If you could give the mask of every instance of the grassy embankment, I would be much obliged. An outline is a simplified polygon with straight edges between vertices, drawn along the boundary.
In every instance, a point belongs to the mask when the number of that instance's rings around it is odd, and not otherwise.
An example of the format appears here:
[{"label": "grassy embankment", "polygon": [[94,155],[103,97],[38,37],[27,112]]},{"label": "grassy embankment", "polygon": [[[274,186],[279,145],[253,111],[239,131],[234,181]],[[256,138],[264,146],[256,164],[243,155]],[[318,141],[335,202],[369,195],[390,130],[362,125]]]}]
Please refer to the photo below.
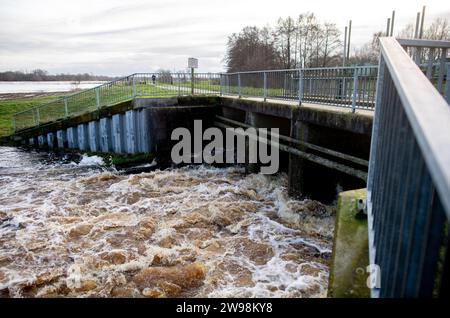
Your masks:
[{"label": "grassy embankment", "polygon": [[9,135],[12,131],[12,114],[29,109],[38,106],[38,105],[47,103],[57,98],[58,95],[49,96],[48,95],[44,96],[22,97],[6,100],[0,100],[0,137]]},{"label": "grassy embankment", "polygon": [[[95,90],[90,89],[76,94],[66,93],[56,94],[48,96],[21,97],[4,100],[0,100],[0,137],[6,136],[12,134],[12,120],[13,114],[30,109],[37,106],[46,105],[40,108],[40,122],[44,123],[65,117],[64,104],[62,96],[70,96],[67,103],[69,115],[75,115],[91,111],[96,109],[96,95]],[[99,90],[100,106],[111,105],[123,101],[132,96],[132,89],[131,85],[116,85],[108,87],[103,87]],[[146,97],[164,97],[176,95],[173,91],[155,86],[143,85],[137,85],[137,93]],[[34,114],[30,112],[22,115],[17,119],[17,125],[18,129],[35,126],[35,119]]]}]

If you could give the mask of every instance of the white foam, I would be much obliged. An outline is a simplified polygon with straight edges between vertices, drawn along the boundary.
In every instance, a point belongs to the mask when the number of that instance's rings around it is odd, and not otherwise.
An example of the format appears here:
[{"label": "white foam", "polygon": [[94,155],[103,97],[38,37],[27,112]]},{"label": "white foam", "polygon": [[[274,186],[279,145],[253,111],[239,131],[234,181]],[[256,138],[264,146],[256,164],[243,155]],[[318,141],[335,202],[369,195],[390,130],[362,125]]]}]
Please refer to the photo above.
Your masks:
[{"label": "white foam", "polygon": [[96,156],[89,156],[85,154],[84,154],[81,160],[78,164],[78,166],[101,166],[105,164],[102,157]]}]

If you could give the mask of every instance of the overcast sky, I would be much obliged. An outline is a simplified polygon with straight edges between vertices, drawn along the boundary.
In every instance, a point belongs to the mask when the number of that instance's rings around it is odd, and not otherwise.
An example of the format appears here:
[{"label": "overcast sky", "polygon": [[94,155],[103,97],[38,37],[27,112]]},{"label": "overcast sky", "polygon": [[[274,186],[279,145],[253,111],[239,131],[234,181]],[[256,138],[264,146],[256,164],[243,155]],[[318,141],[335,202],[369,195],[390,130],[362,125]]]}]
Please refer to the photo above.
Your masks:
[{"label": "overcast sky", "polygon": [[71,1],[51,0],[0,0],[0,70],[31,70],[37,68],[45,69],[52,73],[68,72],[73,73],[84,72],[107,75],[124,75],[136,72],[148,72],[160,69],[181,70],[185,68],[188,56],[199,57],[199,71],[222,71],[227,37],[234,32],[238,32],[246,25],[273,25],[279,17],[294,16],[307,11],[313,11],[321,21],[335,22],[342,31],[349,19],[353,19],[352,44],[359,45],[370,40],[372,32],[385,29],[386,21],[392,10],[396,10],[396,31],[415,20],[416,12],[421,10],[423,5],[427,5],[426,22],[439,15],[450,17],[450,2],[443,0],[289,0],[130,0],[75,0]]}]

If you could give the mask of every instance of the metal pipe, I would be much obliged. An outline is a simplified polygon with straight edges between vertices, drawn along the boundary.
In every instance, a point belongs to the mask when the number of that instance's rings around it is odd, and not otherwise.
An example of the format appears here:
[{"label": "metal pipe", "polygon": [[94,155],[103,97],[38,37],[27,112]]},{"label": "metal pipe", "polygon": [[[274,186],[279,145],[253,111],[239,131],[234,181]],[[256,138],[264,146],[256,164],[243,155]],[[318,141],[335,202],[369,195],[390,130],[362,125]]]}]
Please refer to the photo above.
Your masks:
[{"label": "metal pipe", "polygon": [[351,19],[349,22],[348,39],[347,57],[347,60],[349,60],[350,55],[350,51],[351,37],[352,21]]},{"label": "metal pipe", "polygon": [[424,19],[425,13],[425,8],[427,7],[423,6],[421,19],[420,28],[419,34],[419,38],[422,38],[423,36]]},{"label": "metal pipe", "polygon": [[392,12],[391,25],[390,32],[390,36],[393,36],[394,25],[395,17],[395,10],[393,11]]},{"label": "metal pipe", "polygon": [[415,27],[415,31],[414,38],[418,38],[419,34],[420,13],[421,12],[417,12],[416,21]]},{"label": "metal pipe", "polygon": [[390,18],[387,19],[386,32],[386,36],[389,36],[390,28]]},{"label": "metal pipe", "polygon": [[346,65],[346,58],[347,42],[347,26],[345,26],[344,38],[343,55],[343,67],[347,66]]}]

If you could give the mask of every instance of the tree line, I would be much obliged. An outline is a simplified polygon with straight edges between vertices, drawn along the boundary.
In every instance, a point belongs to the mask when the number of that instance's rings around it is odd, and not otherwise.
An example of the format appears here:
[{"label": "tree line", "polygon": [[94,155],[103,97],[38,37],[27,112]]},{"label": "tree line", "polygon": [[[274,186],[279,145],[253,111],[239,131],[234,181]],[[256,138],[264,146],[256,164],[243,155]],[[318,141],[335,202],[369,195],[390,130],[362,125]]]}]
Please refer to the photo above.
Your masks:
[{"label": "tree line", "polygon": [[51,75],[46,71],[41,69],[37,69],[30,72],[14,71],[10,71],[0,72],[0,81],[110,81],[116,79],[113,77],[94,75],[86,73],[80,74],[61,74]]},{"label": "tree line", "polygon": [[[228,72],[279,69],[325,67],[343,66],[343,41],[341,32],[334,23],[320,21],[314,13],[308,12],[295,17],[279,18],[275,25],[262,27],[246,26],[238,33],[234,33],[228,38],[226,55],[224,60]],[[377,64],[379,56],[379,37],[384,36],[382,30],[374,33],[369,41],[360,47],[352,47],[350,57],[346,65],[364,65]],[[425,28],[423,38],[428,39],[441,40],[450,38],[450,24],[448,20],[443,18],[436,18]],[[398,38],[413,38],[414,25],[410,24],[398,32]]]}]

